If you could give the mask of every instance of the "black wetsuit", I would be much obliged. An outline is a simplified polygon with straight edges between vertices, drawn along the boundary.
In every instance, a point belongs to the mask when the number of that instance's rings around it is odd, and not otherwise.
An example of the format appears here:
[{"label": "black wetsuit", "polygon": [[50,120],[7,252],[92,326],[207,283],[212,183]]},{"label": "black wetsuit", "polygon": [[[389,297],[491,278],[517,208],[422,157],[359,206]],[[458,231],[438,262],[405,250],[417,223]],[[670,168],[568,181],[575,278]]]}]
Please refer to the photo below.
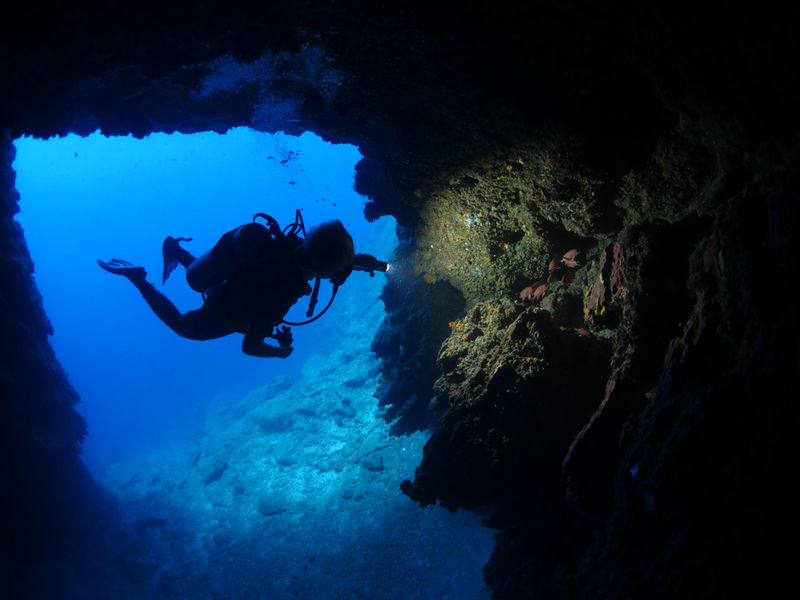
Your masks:
[{"label": "black wetsuit", "polygon": [[298,238],[270,238],[264,226],[248,224],[249,234],[243,242],[233,243],[231,232],[226,243],[221,240],[221,251],[239,265],[223,282],[207,290],[205,302],[200,309],[188,312],[183,316],[181,324],[185,337],[196,340],[207,340],[222,337],[235,332],[245,334],[248,325],[267,335],[281,323],[288,310],[303,296],[311,294],[311,287],[303,275],[293,251],[302,241]]}]

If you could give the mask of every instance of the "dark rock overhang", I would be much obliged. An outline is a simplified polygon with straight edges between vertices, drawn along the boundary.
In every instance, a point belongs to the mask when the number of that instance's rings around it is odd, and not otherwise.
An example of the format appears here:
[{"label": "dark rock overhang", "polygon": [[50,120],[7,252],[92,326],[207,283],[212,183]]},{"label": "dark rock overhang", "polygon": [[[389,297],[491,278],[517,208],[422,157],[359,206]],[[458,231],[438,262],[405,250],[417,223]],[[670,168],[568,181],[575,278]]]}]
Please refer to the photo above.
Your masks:
[{"label": "dark rock overhang", "polygon": [[[44,137],[72,132],[143,136],[155,131],[219,131],[243,125],[266,131],[315,132],[330,141],[357,144],[365,158],[357,169],[356,189],[369,197],[366,217],[394,214],[402,228],[404,267],[384,295],[397,317],[376,342],[377,351],[425,326],[425,351],[387,357],[383,401],[411,428],[442,416],[415,481],[403,487],[420,504],[439,500],[449,508],[490,509],[489,524],[502,531],[486,577],[497,597],[656,597],[660,594],[723,597],[735,588],[782,594],[796,588],[774,532],[797,534],[796,497],[780,486],[795,457],[790,440],[797,435],[797,316],[784,285],[796,271],[798,124],[797,12],[787,3],[729,5],[721,11],[681,2],[650,4],[631,2],[362,3],[358,2],[210,3],[161,2],[151,6],[68,2],[44,10],[21,4],[7,11],[0,34],[3,150],[2,257],[3,344],[4,480],[17,482],[3,498],[11,509],[34,505],[25,522],[32,522],[70,477],[85,477],[77,458],[85,426],[70,407],[76,398],[47,345],[48,326],[35,290],[22,234],[12,221],[16,206],[9,140],[25,133]],[[555,320],[503,304],[540,273],[545,255],[574,246],[584,249],[585,321],[606,337],[585,342],[563,338],[575,302],[566,294],[544,299]],[[455,237],[429,256],[414,244],[449,231],[437,219],[448,210],[471,222],[478,210],[514,205],[536,213],[529,223],[541,242],[511,257],[525,240],[507,210],[490,236],[469,231],[469,243],[493,248],[497,279],[470,280],[476,257]],[[41,537],[68,537],[81,498],[73,498],[42,525]],[[462,358],[438,361],[445,375],[432,391],[434,351],[450,335],[444,350]],[[458,291],[465,295],[468,314],[461,320],[442,309]],[[524,354],[493,353],[496,346],[536,339]],[[569,414],[535,397],[572,401]],[[409,378],[402,372],[421,361],[429,371]],[[506,334],[491,320],[498,309],[508,319]],[[570,387],[569,368],[583,372],[581,387]],[[558,377],[544,377],[535,364],[561,370]],[[35,464],[52,477],[27,478]],[[24,536],[24,527],[10,530],[12,542]]]},{"label": "dark rock overhang", "polygon": [[266,130],[314,131],[331,141],[358,144],[367,158],[358,187],[379,203],[370,213],[403,212],[399,199],[461,164],[490,157],[545,126],[555,127],[563,137],[577,136],[593,156],[590,166],[622,171],[647,154],[655,137],[679,122],[713,154],[742,160],[755,170],[796,160],[794,101],[797,97],[791,16],[781,19],[780,9],[732,8],[723,14],[677,2],[646,8],[634,2],[518,3],[477,4],[396,2],[373,7],[361,2],[207,3],[190,7],[182,2],[167,2],[149,7],[66,2],[45,11],[18,5],[3,20],[3,125],[13,137],[24,134],[44,137],[101,130],[104,134],[144,136],[153,131],[223,131],[240,124]]}]

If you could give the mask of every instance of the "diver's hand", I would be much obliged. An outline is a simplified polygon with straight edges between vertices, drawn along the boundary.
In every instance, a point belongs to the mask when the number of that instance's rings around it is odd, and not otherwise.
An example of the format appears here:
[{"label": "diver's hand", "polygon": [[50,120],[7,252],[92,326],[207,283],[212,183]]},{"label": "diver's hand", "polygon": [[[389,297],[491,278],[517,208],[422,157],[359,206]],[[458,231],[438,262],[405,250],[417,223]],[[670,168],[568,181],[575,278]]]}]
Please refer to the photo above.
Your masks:
[{"label": "diver's hand", "polygon": [[[282,332],[279,328],[276,334],[272,334],[272,328],[265,330],[248,324],[242,344],[242,349],[243,353],[250,356],[268,358],[287,358],[293,351],[291,344],[292,339],[288,327],[284,327]],[[267,336],[278,339],[282,347],[277,347],[267,344],[263,341]]]},{"label": "diver's hand", "polygon": [[134,266],[130,262],[115,258],[106,263],[100,260],[97,261],[98,265],[103,269],[108,272],[119,275],[123,275],[129,279],[144,279],[146,276],[146,272],[144,268],[139,266]]},{"label": "diver's hand", "polygon": [[291,347],[292,341],[293,343],[293,338],[290,327],[286,326],[276,328],[275,337],[276,340],[281,347],[282,348]]}]

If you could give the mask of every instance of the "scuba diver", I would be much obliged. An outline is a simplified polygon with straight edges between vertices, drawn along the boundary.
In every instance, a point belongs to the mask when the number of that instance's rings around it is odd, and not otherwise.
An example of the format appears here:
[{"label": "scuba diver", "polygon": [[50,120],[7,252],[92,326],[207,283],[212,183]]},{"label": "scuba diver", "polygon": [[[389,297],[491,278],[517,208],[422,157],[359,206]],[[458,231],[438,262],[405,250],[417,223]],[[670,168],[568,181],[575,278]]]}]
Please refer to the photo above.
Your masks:
[{"label": "scuba diver", "polygon": [[[319,318],[331,305],[338,289],[353,270],[367,271],[372,277],[375,270],[387,272],[388,264],[369,255],[355,254],[352,238],[339,220],[328,221],[310,229],[307,236],[299,209],[294,222],[282,230],[273,218],[260,212],[251,222],[224,234],[213,248],[197,258],[179,244],[193,239],[167,237],[162,246],[163,260],[162,286],[178,265],[185,267],[187,282],[192,289],[203,294],[204,302],[201,308],[182,314],[172,302],[147,281],[145,269],[123,260],[97,261],[99,266],[108,272],[126,277],[140,292],[157,317],[181,337],[203,341],[223,337],[237,332],[244,334],[242,351],[249,356],[286,358],[293,352],[291,328],[284,325],[304,325]],[[301,297],[312,294],[307,317],[313,314],[321,279],[329,279],[334,287],[328,306],[315,317],[301,323],[286,322],[283,317]],[[266,338],[276,339],[278,347],[265,343]],[[258,217],[265,218],[266,226],[256,222]],[[314,291],[308,282],[315,278]]]}]

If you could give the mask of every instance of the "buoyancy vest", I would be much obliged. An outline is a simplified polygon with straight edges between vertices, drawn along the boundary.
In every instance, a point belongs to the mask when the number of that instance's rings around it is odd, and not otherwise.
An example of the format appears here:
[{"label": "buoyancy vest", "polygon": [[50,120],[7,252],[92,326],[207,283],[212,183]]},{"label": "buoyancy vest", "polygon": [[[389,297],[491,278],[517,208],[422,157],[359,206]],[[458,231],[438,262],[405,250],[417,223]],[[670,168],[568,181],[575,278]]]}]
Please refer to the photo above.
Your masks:
[{"label": "buoyancy vest", "polygon": [[[226,280],[208,291],[207,302],[214,311],[227,322],[240,328],[247,319],[252,323],[258,321],[263,325],[276,326],[282,322],[292,325],[301,325],[312,321],[324,314],[334,299],[338,287],[335,283],[332,296],[326,308],[310,321],[299,323],[283,321],[284,316],[301,296],[312,294],[307,316],[312,317],[319,287],[318,277],[313,291],[299,268],[295,251],[304,243],[298,232],[305,232],[301,214],[298,209],[295,222],[282,231],[276,221],[268,215],[261,213],[254,216],[254,220],[224,234],[210,252],[211,256],[220,258],[226,269],[218,275]],[[259,217],[265,218],[266,226],[256,222]]]}]

